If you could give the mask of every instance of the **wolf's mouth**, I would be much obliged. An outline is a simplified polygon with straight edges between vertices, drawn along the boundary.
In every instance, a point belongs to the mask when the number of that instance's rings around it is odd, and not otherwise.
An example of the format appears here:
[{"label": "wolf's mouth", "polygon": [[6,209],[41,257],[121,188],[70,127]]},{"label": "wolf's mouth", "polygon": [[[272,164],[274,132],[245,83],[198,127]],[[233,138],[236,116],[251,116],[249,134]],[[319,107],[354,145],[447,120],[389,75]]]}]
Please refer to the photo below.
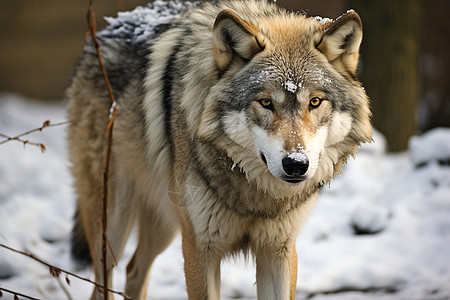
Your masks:
[{"label": "wolf's mouth", "polygon": [[297,184],[305,180],[304,178],[282,178],[282,180],[291,184]]}]

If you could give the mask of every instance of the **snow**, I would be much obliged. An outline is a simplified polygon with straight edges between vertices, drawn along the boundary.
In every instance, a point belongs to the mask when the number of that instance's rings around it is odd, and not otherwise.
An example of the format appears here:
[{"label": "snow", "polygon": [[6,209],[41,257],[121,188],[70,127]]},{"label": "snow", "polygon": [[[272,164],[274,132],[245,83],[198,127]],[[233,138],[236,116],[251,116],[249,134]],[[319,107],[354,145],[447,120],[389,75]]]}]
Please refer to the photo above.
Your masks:
[{"label": "snow", "polygon": [[[299,255],[297,299],[329,300],[334,299],[413,299],[450,299],[450,293],[450,154],[450,130],[441,128],[411,139],[409,151],[398,154],[385,154],[385,139],[376,131],[373,143],[364,146],[355,159],[346,166],[343,174],[322,190],[315,210],[297,240],[297,250]],[[90,270],[78,270],[72,265],[69,255],[69,241],[75,197],[71,185],[65,146],[65,126],[47,128],[25,138],[45,144],[47,150],[44,154],[36,147],[12,141],[0,146],[0,243],[29,252],[50,263],[89,278],[94,278]],[[16,291],[41,299],[68,299],[59,285],[63,284],[74,299],[88,299],[92,286],[69,276],[72,285],[67,286],[63,276],[60,281],[51,277],[47,268],[25,256],[0,248],[0,287]],[[64,104],[44,104],[12,94],[2,94],[0,98],[0,134],[15,135],[40,126],[49,118],[53,124],[66,120]],[[152,271],[148,299],[186,299],[180,237],[155,261]],[[239,258],[225,260],[222,265],[222,298],[256,299],[254,262]],[[126,263],[133,253],[135,244],[133,236],[125,249],[124,258],[114,270],[114,289],[120,290],[124,287]],[[3,299],[14,299],[10,294],[3,292]]]},{"label": "snow", "polygon": [[97,34],[98,37],[106,36],[117,37],[125,36],[132,37],[131,43],[143,43],[153,39],[155,32],[159,26],[169,25],[173,18],[178,16],[189,7],[197,5],[199,4],[195,2],[165,1],[157,0],[144,6],[139,6],[131,11],[119,12],[117,17],[105,17],[105,19],[109,25],[109,26]]},{"label": "snow", "polygon": [[411,159],[416,165],[420,165],[432,161],[442,161],[449,160],[450,144],[448,140],[450,135],[450,128],[439,128],[425,134],[421,138],[414,137],[410,140],[411,154]]},{"label": "snow", "polygon": [[293,82],[289,80],[285,82],[284,86],[286,90],[292,93],[296,93],[297,89],[297,85]]},{"label": "snow", "polygon": [[371,203],[364,203],[358,205],[354,210],[351,217],[351,225],[354,230],[356,234],[372,234],[377,233],[383,230],[387,225],[389,218],[389,210],[382,206],[375,205]]},{"label": "snow", "polygon": [[281,80],[282,85],[288,92],[292,93],[296,93],[299,88],[301,89],[302,87],[303,81],[302,76],[299,76],[295,75],[295,74],[291,68],[288,68],[285,72],[286,79],[285,77],[284,79],[280,77],[280,82]]},{"label": "snow", "polygon": [[315,16],[313,17],[323,25],[325,25],[334,21],[333,19],[319,16]]},{"label": "snow", "polygon": [[290,153],[289,152],[288,157],[298,162],[303,162],[307,161],[307,159],[306,155],[302,152],[292,152],[294,153]]}]

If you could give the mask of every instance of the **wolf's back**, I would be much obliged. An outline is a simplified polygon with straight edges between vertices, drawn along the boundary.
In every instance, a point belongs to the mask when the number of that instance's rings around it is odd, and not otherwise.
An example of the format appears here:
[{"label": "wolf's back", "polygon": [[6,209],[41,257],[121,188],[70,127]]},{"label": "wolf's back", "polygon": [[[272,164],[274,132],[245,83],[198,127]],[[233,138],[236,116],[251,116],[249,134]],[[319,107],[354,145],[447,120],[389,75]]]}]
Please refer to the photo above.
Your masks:
[{"label": "wolf's back", "polygon": [[[109,17],[105,18],[110,25],[96,34],[100,47],[103,62],[116,100],[123,108],[120,114],[132,116],[128,123],[133,124],[137,131],[144,132],[143,121],[142,102],[144,91],[143,83],[149,66],[149,55],[151,51],[151,46],[158,37],[170,28],[174,19],[195,4],[191,3],[156,1],[143,7],[139,7],[129,12],[119,12],[117,18]],[[71,100],[69,104],[69,118],[72,123],[69,127],[69,150],[72,167],[72,173],[77,180],[74,185],[78,195],[84,195],[90,189],[101,188],[102,163],[105,143],[103,132],[107,123],[110,101],[104,77],[100,67],[95,46],[91,37],[84,49],[81,57],[75,66],[71,82],[66,92],[66,97]],[[92,263],[83,222],[81,217],[79,200],[74,220],[71,242],[71,253],[74,260],[82,267]],[[99,199],[89,199],[94,201]]]}]

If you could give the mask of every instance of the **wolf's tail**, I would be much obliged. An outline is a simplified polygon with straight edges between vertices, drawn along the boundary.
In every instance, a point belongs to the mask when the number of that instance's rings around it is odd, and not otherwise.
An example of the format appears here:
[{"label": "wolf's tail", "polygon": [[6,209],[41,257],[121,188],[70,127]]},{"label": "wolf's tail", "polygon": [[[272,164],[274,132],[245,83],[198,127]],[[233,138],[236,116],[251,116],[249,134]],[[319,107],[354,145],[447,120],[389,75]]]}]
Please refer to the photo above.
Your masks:
[{"label": "wolf's tail", "polygon": [[77,264],[80,268],[84,268],[92,264],[92,261],[87,240],[86,237],[79,210],[79,207],[77,206],[74,218],[74,225],[72,230],[71,243],[71,254],[72,258]]}]

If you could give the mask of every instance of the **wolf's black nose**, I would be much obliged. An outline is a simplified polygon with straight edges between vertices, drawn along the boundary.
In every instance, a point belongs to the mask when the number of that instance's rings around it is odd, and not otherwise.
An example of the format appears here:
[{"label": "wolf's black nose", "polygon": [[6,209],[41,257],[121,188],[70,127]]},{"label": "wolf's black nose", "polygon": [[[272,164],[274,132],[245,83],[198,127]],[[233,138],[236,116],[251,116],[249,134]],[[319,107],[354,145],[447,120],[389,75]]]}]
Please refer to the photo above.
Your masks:
[{"label": "wolf's black nose", "polygon": [[309,166],[309,162],[306,156],[299,158],[294,157],[290,156],[286,156],[286,157],[282,159],[282,165],[284,172],[285,170],[286,175],[294,177],[297,176],[301,176],[305,175],[307,171]]}]

